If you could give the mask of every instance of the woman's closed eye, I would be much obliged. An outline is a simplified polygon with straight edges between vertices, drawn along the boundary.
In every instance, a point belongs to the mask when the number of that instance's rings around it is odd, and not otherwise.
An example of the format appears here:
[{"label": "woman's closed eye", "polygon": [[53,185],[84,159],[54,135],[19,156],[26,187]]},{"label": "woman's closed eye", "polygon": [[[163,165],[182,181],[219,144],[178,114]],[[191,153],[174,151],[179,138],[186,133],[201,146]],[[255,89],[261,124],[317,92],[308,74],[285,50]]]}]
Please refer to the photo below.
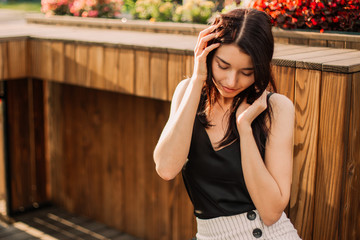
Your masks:
[{"label": "woman's closed eye", "polygon": [[218,66],[219,68],[224,70],[230,68],[228,66],[224,65],[222,65],[218,63]]},{"label": "woman's closed eye", "polygon": [[249,72],[245,73],[247,72],[242,72],[243,75],[248,77],[252,75],[253,73],[254,72]]}]

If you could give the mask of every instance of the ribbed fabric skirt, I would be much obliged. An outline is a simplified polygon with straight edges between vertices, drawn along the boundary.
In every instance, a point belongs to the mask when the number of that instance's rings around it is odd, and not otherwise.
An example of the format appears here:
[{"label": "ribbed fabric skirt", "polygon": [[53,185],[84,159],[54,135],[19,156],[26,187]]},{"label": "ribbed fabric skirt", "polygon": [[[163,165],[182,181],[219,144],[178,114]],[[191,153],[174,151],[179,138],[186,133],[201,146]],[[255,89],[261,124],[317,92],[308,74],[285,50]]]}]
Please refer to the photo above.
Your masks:
[{"label": "ribbed fabric skirt", "polygon": [[283,213],[280,219],[274,224],[268,227],[262,221],[257,210],[232,216],[220,217],[209,219],[202,219],[196,218],[198,231],[196,235],[196,240],[254,240],[258,239],[265,240],[301,240],[297,232],[285,213]]}]

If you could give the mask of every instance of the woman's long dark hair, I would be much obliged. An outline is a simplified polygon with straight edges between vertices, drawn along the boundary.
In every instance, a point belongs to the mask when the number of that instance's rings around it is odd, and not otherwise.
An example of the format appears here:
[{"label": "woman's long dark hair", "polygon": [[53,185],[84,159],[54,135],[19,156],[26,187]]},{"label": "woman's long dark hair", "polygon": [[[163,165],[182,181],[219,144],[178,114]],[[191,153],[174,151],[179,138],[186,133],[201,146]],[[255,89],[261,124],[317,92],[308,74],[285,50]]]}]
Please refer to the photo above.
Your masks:
[{"label": "woman's long dark hair", "polygon": [[[214,40],[208,43],[208,45],[215,43],[228,44],[236,44],[242,51],[250,56],[253,62],[255,83],[234,97],[230,110],[230,114],[228,127],[224,137],[219,143],[219,147],[226,146],[239,138],[236,123],[236,110],[246,97],[248,104],[253,103],[263,92],[267,88],[271,85],[273,93],[277,91],[274,82],[271,69],[271,61],[273,56],[274,46],[274,42],[271,27],[270,18],[263,12],[253,9],[236,9],[228,13],[219,15],[214,21],[213,25],[219,24],[219,27],[213,31],[217,34]],[[216,50],[210,52],[207,58],[208,77],[204,86],[202,98],[198,112],[199,119],[205,127],[211,126],[207,117],[218,98],[219,93],[213,82],[213,78],[211,64]],[[268,108],[255,119],[252,123],[252,128],[255,140],[261,155],[264,160],[265,148],[265,144],[269,130],[266,123],[267,118],[271,122],[271,107],[268,102]]]}]

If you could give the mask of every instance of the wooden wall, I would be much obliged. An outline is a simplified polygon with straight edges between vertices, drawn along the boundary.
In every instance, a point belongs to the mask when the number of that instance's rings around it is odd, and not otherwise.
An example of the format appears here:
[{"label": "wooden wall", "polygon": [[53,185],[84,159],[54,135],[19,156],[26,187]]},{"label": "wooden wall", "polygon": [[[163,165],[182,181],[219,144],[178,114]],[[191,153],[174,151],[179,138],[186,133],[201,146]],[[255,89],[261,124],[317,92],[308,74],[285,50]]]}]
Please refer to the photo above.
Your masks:
[{"label": "wooden wall", "polygon": [[145,98],[60,84],[48,83],[49,97],[49,126],[55,134],[51,137],[49,145],[51,156],[53,202],[73,212],[93,218],[118,228],[123,231],[145,239],[190,239],[193,233],[194,223],[190,204],[180,176],[175,181],[165,182],[158,177],[152,157],[152,153],[158,138],[168,116],[170,104],[167,102]]},{"label": "wooden wall", "polygon": [[6,113],[5,113],[7,125],[6,126],[7,156],[9,164],[10,175],[11,195],[10,211],[14,212],[19,211],[23,211],[27,208],[32,207],[37,207],[48,202],[50,197],[47,186],[49,173],[47,170],[47,165],[45,156],[46,152],[45,134],[43,82],[33,80],[23,79],[21,80],[14,80],[6,82],[6,92],[5,99]]},{"label": "wooden wall", "polygon": [[[44,96],[44,121],[35,121],[43,126],[45,134],[45,154],[50,170],[48,177],[50,185],[46,189],[52,201],[70,211],[93,218],[145,239],[189,239],[196,233],[191,204],[188,199],[180,176],[170,182],[164,182],[156,175],[152,158],[153,149],[168,116],[171,96],[178,82],[191,74],[192,58],[190,53],[141,48],[125,48],[111,45],[87,44],[79,42],[65,41],[31,40],[25,44],[31,46],[27,55],[31,64],[17,70],[8,66],[9,61],[0,60],[0,78],[8,79],[29,74],[33,78],[44,79],[43,89],[38,89]],[[273,69],[279,92],[286,95],[295,103],[296,115],[293,181],[289,206],[287,213],[304,240],[336,239],[343,240],[360,239],[359,198],[360,179],[359,132],[360,125],[359,104],[360,77],[358,65],[353,64],[360,54],[354,50],[349,54],[333,50],[328,54],[340,67],[330,68],[308,57],[315,50],[286,46],[277,56]],[[14,109],[13,122],[31,115],[23,98],[29,93],[29,85],[33,80],[19,82],[10,79],[25,89],[8,90],[19,103],[10,107]],[[11,52],[22,61],[22,57],[13,46],[20,46],[24,43],[13,44],[1,43],[0,54]],[[18,192],[18,198],[26,200],[31,192],[28,187]],[[325,50],[318,48],[316,54],[318,61],[324,58]],[[32,134],[28,126],[23,125],[25,134]],[[339,59],[350,62],[348,67],[340,64]],[[27,165],[26,154],[19,158]],[[24,146],[32,144],[26,136]],[[10,143],[14,144],[13,153],[17,150],[14,138]],[[300,56],[305,51],[309,52],[303,56],[306,60],[301,60]],[[15,132],[13,136],[21,138],[20,134]],[[14,111],[23,107],[25,112]],[[300,60],[294,63],[295,55]],[[30,149],[26,147],[24,153]]]}]

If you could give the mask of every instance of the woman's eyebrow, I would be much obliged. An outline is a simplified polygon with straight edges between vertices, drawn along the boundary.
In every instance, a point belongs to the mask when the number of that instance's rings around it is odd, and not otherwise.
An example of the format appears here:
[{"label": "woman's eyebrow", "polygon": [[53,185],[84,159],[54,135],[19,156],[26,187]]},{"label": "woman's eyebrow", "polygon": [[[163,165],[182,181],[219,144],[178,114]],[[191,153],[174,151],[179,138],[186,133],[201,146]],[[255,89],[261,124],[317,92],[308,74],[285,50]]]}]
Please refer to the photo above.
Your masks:
[{"label": "woman's eyebrow", "polygon": [[227,62],[218,56],[215,57],[225,64],[230,65],[231,65],[231,64]]},{"label": "woman's eyebrow", "polygon": [[[227,62],[218,56],[215,57],[222,62],[227,65],[231,65],[231,64]],[[254,68],[250,67],[246,67],[248,68],[243,68],[240,70],[254,70]]]}]

